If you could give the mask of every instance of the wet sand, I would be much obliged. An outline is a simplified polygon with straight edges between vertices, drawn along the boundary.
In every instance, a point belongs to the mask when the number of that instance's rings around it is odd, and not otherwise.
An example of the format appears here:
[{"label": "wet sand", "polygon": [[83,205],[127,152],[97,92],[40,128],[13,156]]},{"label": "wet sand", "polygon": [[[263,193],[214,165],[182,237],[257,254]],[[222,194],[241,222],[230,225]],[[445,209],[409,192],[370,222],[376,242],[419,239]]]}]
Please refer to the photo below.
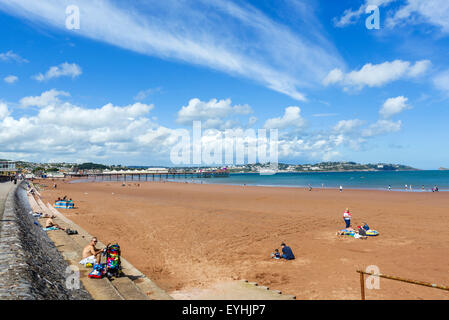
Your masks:
[{"label": "wet sand", "polygon": [[[77,210],[59,210],[104,243],[117,241],[122,248],[122,255],[161,287],[169,292],[207,289],[230,280],[246,279],[295,296],[299,299],[360,299],[360,278],[356,270],[373,264],[384,274],[445,285],[449,285],[448,275],[449,267],[449,193],[420,193],[356,190],[332,190],[260,187],[152,182],[128,183],[123,187],[121,182],[83,183],[58,183],[58,189],[52,189],[52,180],[41,182],[49,187],[43,192],[44,201],[52,203],[57,197],[66,195],[74,200]],[[366,299],[449,299],[449,292],[389,280],[380,279],[380,290],[367,290]],[[364,240],[336,236],[336,231],[344,227],[342,213],[347,206],[351,209],[355,227],[364,221],[380,232],[379,236]],[[270,253],[284,241],[293,249],[296,261],[271,260]]]}]

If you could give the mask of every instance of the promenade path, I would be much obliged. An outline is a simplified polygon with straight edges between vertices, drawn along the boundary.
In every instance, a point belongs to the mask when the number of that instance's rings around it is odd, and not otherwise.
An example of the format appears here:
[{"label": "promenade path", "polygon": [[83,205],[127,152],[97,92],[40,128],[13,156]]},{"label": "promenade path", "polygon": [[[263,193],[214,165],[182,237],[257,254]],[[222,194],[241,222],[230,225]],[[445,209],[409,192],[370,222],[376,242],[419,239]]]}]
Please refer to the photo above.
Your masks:
[{"label": "promenade path", "polygon": [[[14,185],[13,182],[2,182],[4,183],[0,183],[0,221],[3,217],[3,215],[5,203],[7,196],[10,190],[13,189]],[[1,228],[1,223],[0,226]]]}]

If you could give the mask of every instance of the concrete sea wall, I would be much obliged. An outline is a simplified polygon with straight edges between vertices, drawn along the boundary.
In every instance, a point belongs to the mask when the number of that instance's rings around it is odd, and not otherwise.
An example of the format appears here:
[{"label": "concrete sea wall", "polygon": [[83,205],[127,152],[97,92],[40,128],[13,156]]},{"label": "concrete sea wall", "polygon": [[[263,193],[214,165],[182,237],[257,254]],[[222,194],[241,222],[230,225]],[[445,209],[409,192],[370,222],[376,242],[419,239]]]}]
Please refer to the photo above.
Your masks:
[{"label": "concrete sea wall", "polygon": [[4,211],[0,221],[0,300],[80,300],[93,299],[80,283],[80,289],[71,289],[66,285],[67,277],[71,275],[68,265],[41,226],[35,223],[35,218],[30,214],[31,208],[28,202],[26,192],[26,182],[17,184],[9,193],[5,203]]}]

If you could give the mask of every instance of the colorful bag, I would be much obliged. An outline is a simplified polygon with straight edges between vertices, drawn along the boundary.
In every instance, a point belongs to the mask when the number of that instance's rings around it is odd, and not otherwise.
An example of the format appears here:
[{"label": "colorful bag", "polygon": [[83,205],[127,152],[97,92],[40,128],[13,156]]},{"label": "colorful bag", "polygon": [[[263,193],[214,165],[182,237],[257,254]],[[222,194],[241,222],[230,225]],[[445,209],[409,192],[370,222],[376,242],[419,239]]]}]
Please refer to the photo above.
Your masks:
[{"label": "colorful bag", "polygon": [[100,279],[104,276],[105,272],[105,265],[103,264],[94,264],[93,269],[89,274],[88,277],[91,278],[95,278]]}]

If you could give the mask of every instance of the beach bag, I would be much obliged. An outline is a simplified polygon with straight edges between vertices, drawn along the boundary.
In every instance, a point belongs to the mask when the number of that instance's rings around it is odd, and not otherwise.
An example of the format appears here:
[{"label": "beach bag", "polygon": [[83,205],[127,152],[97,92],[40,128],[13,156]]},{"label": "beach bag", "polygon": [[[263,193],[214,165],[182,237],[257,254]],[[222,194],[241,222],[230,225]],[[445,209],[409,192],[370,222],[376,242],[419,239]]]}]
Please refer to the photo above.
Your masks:
[{"label": "beach bag", "polygon": [[69,236],[70,235],[78,234],[77,230],[67,229],[66,228],[66,232]]},{"label": "beach bag", "polygon": [[107,246],[106,251],[106,275],[109,277],[115,276],[117,277],[121,275],[121,254],[120,247],[118,244],[115,244]]},{"label": "beach bag", "polygon": [[105,272],[105,268],[104,264],[94,264],[93,269],[89,274],[88,277],[91,278],[101,279],[104,276]]}]

